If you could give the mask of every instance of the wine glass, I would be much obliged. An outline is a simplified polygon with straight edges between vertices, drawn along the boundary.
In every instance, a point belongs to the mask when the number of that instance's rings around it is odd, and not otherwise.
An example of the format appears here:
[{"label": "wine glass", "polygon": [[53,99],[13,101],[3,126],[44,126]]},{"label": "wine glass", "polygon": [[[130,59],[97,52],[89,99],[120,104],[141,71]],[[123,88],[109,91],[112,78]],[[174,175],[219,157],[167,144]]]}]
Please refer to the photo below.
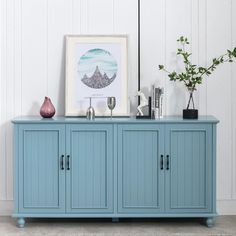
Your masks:
[{"label": "wine glass", "polygon": [[116,104],[116,98],[114,97],[108,97],[107,100],[107,105],[108,107],[111,111],[111,119],[112,117],[112,110],[115,108]]}]

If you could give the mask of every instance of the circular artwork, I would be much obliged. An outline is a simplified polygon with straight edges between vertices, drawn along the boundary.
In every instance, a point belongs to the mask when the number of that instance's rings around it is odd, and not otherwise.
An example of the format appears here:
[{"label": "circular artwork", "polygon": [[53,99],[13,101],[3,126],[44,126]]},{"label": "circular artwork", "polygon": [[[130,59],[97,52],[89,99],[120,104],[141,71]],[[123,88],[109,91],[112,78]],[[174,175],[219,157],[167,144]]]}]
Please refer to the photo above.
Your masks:
[{"label": "circular artwork", "polygon": [[82,82],[87,86],[94,89],[100,89],[104,88],[108,86],[116,79],[117,73],[117,63],[115,59],[111,54],[111,53],[103,49],[96,48],[88,51],[82,56],[80,57],[78,65],[78,72]]}]

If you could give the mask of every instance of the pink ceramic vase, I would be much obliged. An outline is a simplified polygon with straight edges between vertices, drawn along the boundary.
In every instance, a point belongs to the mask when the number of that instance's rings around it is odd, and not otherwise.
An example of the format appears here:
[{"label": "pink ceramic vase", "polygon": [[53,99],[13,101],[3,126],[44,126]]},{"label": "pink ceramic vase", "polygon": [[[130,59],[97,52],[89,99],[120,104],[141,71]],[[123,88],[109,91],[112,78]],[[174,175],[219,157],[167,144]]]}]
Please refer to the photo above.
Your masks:
[{"label": "pink ceramic vase", "polygon": [[56,111],[55,112],[55,108],[52,103],[49,97],[45,96],[45,99],[40,109],[40,115],[44,118],[49,118],[53,117]]}]

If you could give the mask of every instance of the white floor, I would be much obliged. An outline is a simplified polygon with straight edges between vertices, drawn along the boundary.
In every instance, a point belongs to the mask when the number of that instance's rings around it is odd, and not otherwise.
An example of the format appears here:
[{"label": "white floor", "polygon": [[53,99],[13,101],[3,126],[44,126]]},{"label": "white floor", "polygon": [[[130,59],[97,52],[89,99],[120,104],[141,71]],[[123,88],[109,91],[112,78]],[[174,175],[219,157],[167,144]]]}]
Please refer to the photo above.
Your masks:
[{"label": "white floor", "polygon": [[236,235],[236,216],[222,216],[217,218],[216,223],[214,228],[208,228],[198,219],[123,219],[118,223],[112,223],[110,219],[37,219],[27,220],[25,228],[21,229],[17,227],[14,220],[10,217],[0,217],[0,236],[39,236],[43,235],[56,236],[83,236],[93,236],[97,235],[101,236],[106,235],[123,236],[121,235],[144,236],[175,235],[181,236],[179,235],[189,236],[187,235],[196,236],[194,235],[223,236]]}]

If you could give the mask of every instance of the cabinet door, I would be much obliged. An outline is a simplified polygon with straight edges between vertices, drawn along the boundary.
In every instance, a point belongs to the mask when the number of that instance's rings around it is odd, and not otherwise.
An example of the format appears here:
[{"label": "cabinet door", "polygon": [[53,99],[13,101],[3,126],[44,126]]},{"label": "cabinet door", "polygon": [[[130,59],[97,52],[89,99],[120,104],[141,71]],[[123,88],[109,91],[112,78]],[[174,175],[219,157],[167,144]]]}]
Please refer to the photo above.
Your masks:
[{"label": "cabinet door", "polygon": [[128,125],[119,125],[118,128],[118,208],[119,212],[128,213],[154,213],[164,211],[164,171],[162,168],[162,164],[161,155],[164,154],[164,125],[142,124],[130,124]]},{"label": "cabinet door", "polygon": [[92,213],[113,212],[113,132],[112,125],[102,124],[87,124],[79,125],[68,125],[66,130],[67,134],[67,154],[69,155],[70,167],[67,171],[66,179],[67,185],[67,212],[80,213]]},{"label": "cabinet door", "polygon": [[169,155],[169,168],[166,172],[166,210],[170,212],[207,212],[211,211],[212,207],[211,198],[212,200],[213,182],[212,171],[213,166],[212,143],[212,125],[204,124],[178,124],[174,125],[168,125],[166,128],[166,155]]},{"label": "cabinet door", "polygon": [[65,152],[65,130],[63,125],[57,125],[34,124],[30,125],[20,125],[19,132],[19,188],[19,208],[20,212],[41,213],[48,213],[65,212],[65,171],[61,169],[61,157]]}]

